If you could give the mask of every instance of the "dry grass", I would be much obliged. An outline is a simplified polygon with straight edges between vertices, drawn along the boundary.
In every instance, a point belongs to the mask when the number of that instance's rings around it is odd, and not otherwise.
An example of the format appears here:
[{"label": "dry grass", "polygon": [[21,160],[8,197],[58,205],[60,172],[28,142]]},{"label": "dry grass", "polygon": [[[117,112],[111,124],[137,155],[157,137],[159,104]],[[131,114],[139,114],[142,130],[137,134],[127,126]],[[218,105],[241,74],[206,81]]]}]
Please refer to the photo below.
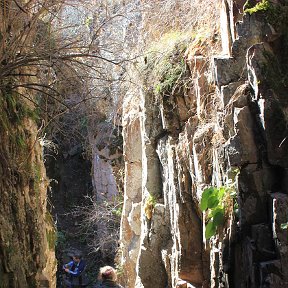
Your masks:
[{"label": "dry grass", "polygon": [[[197,0],[191,1],[187,0],[171,1],[162,0],[158,1],[148,0],[143,0],[142,3],[144,41],[145,45],[149,44],[152,41],[156,41],[165,34],[171,31],[192,32],[197,32],[200,28],[205,27],[205,31],[214,30],[217,25],[219,17],[219,0],[208,0],[210,1]],[[206,16],[209,15],[209,18]]]}]

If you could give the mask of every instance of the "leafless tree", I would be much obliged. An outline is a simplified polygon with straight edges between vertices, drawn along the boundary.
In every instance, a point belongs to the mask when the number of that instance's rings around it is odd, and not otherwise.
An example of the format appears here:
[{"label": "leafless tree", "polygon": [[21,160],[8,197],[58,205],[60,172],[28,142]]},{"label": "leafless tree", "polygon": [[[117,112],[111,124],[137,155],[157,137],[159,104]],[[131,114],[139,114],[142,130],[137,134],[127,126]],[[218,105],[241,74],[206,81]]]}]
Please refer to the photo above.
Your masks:
[{"label": "leafless tree", "polygon": [[[78,226],[78,236],[84,238],[88,245],[90,253],[93,254],[101,251],[103,257],[107,257],[111,259],[115,256],[118,246],[119,235],[118,231],[119,229],[122,210],[123,201],[120,196],[109,201],[96,202],[93,198],[86,196],[90,204],[83,206],[77,206],[73,208],[72,212],[67,215],[71,216],[76,219],[80,219]],[[104,227],[106,229],[100,229]]]}]

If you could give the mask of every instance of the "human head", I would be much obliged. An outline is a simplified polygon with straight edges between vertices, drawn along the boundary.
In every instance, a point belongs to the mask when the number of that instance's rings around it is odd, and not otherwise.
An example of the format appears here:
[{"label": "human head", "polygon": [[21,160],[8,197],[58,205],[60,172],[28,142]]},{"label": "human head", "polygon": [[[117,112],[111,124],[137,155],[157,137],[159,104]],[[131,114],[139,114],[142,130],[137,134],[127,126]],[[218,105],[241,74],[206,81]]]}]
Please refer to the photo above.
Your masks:
[{"label": "human head", "polygon": [[82,255],[78,254],[75,254],[73,257],[73,261],[78,262],[80,262],[82,258]]},{"label": "human head", "polygon": [[116,272],[114,268],[110,266],[105,266],[100,268],[99,278],[102,280],[106,280],[106,279],[114,281],[118,280],[117,279],[117,277]]}]

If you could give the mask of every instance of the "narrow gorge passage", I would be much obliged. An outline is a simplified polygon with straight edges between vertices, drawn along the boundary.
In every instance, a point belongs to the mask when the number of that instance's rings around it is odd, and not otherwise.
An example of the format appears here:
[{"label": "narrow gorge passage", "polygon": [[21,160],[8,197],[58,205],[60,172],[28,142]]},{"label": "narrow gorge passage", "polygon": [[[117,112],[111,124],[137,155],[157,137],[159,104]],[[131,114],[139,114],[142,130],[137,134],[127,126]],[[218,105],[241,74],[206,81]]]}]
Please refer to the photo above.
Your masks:
[{"label": "narrow gorge passage", "polygon": [[0,283],[0,288],[122,287],[127,288],[275,288],[288,287],[288,140],[288,87],[288,0],[55,0],[1,0],[0,5]]}]

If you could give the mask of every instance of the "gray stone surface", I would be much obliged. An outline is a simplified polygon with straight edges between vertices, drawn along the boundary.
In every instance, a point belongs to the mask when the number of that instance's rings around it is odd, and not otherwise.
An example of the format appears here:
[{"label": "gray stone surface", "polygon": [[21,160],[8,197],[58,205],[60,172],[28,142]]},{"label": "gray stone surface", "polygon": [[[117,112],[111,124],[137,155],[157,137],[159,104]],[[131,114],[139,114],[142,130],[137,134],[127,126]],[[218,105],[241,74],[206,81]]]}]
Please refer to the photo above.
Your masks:
[{"label": "gray stone surface", "polygon": [[238,81],[240,82],[234,82],[227,84],[229,85],[221,86],[221,97],[223,100],[224,107],[232,100],[233,100],[236,90],[245,82],[242,81]]},{"label": "gray stone surface", "polygon": [[228,85],[229,83],[238,81],[241,79],[243,71],[245,68],[244,61],[243,63],[239,63],[236,59],[228,56],[215,56],[213,59],[213,68],[215,77],[215,81],[218,86],[220,87],[223,85]]}]

